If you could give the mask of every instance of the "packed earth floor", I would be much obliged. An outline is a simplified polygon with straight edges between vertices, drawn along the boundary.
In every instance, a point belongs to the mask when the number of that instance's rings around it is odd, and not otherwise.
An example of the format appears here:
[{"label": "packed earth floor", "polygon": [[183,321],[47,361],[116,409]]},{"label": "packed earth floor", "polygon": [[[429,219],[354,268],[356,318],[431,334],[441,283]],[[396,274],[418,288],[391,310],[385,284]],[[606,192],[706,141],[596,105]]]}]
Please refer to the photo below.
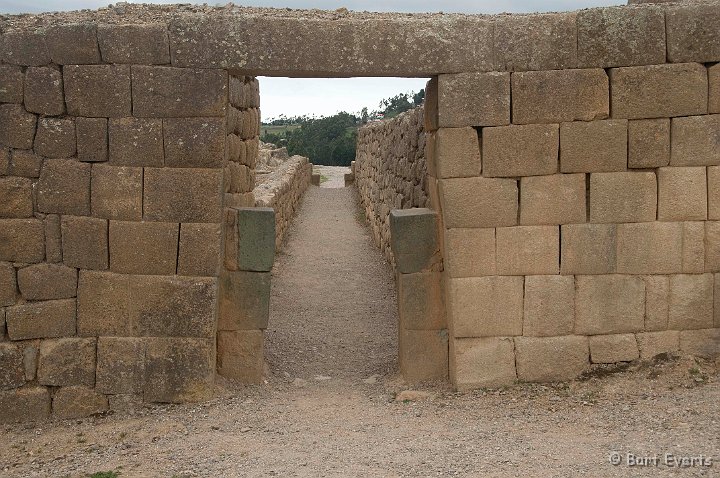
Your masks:
[{"label": "packed earth floor", "polygon": [[[79,420],[56,420],[44,423],[3,426],[0,431],[0,477],[86,477],[98,472],[116,471],[120,477],[258,477],[268,476],[337,477],[368,476],[388,477],[471,476],[497,477],[656,476],[661,468],[663,476],[717,476],[720,472],[720,378],[717,364],[685,357],[660,357],[653,361],[596,369],[579,380],[561,384],[520,384],[509,388],[457,394],[444,384],[427,384],[409,395],[397,372],[396,308],[393,272],[371,240],[353,188],[310,187],[274,267],[270,323],[266,339],[267,378],[261,386],[245,386],[220,380],[215,400],[200,405],[151,405],[135,411],[110,413]],[[666,452],[678,458],[703,456],[713,463],[682,468],[665,465]],[[628,468],[628,454],[658,459],[657,465]],[[613,452],[619,453],[621,464],[610,464]],[[329,172],[329,179],[322,186],[338,185]]]}]

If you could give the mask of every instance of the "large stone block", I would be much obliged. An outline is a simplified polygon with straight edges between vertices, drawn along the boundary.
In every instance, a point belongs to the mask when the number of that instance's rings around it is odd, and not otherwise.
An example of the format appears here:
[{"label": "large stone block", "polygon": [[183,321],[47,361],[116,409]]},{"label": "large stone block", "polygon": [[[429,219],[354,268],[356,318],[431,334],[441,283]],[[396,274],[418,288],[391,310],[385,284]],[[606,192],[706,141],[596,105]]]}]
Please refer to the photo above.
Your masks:
[{"label": "large stone block", "polygon": [[510,73],[489,72],[487,73],[462,73],[447,75],[439,75],[438,80],[438,124],[440,128],[505,125],[510,123]]},{"label": "large stone block", "polygon": [[634,276],[614,275],[598,275],[596,276],[576,276],[576,291],[575,300],[576,314],[575,333],[584,335],[615,334],[642,331],[644,327],[645,303],[645,285],[642,279]]},{"label": "large stone block", "polygon": [[607,118],[609,114],[609,84],[604,69],[572,70],[532,71],[512,74],[512,121],[516,124],[541,123],[556,123],[574,121],[588,121]]},{"label": "large stone block", "polygon": [[437,235],[437,213],[429,209],[423,208],[414,208],[412,209],[393,209],[390,213],[390,238],[393,255],[395,259],[397,271],[401,273],[409,273],[418,272],[431,266],[436,257],[439,247]]},{"label": "large stone block", "polygon": [[92,168],[91,195],[91,207],[93,216],[109,219],[130,220],[138,220],[142,219],[143,169],[138,167],[128,167],[112,166],[101,164],[94,164]]},{"label": "large stone block", "polygon": [[110,271],[128,274],[165,275],[172,275],[176,273],[179,232],[179,227],[178,223],[146,222],[110,221],[109,230],[109,245]]},{"label": "large stone block", "polygon": [[0,144],[11,148],[28,149],[32,148],[37,118],[34,114],[26,112],[21,105],[9,104],[0,104]]},{"label": "large stone block", "polygon": [[679,332],[670,330],[668,331],[663,331],[640,333],[636,334],[641,359],[650,359],[660,354],[671,353],[676,353],[679,349]]},{"label": "large stone block", "polygon": [[19,422],[38,421],[44,420],[48,418],[50,414],[50,405],[51,401],[48,389],[44,387],[30,387],[13,390],[0,392],[0,410],[4,410],[0,417],[0,423],[7,424]]},{"label": "large stone block", "polygon": [[454,344],[451,350],[451,379],[455,388],[460,391],[466,391],[479,388],[507,386],[513,384],[517,379],[515,364],[515,354],[513,338],[507,337],[492,337],[490,338],[473,338],[453,339]]},{"label": "large stone block", "polygon": [[712,274],[701,274],[697,275],[670,275],[670,290],[669,309],[668,328],[676,330],[693,329],[703,329],[713,327],[714,322],[713,313],[713,293],[714,279]]},{"label": "large stone block", "polygon": [[0,217],[5,218],[29,218],[33,216],[33,184],[30,179],[15,177],[0,177]]},{"label": "large stone block", "polygon": [[680,337],[679,341],[680,351],[683,353],[710,359],[717,358],[720,354],[720,328],[712,328],[708,329],[680,331]]},{"label": "large stone block", "polygon": [[119,337],[99,337],[97,345],[96,391],[106,394],[118,394],[139,393],[143,390],[145,366],[145,355],[146,345],[144,339]]},{"label": "large stone block", "polygon": [[43,385],[58,386],[83,385],[91,387],[95,386],[96,344],[96,338],[61,338],[41,341],[40,348],[37,377],[38,383]]},{"label": "large stone block", "polygon": [[60,216],[55,214],[50,214],[45,216],[44,222],[45,236],[45,240],[46,262],[53,263],[57,263],[62,262],[62,240]]},{"label": "large stone block", "polygon": [[89,118],[77,117],[76,122],[77,146],[78,160],[88,162],[103,162],[108,160],[108,120],[105,118]]},{"label": "large stone block", "polygon": [[649,223],[621,224],[617,226],[617,272],[623,274],[669,274],[682,272],[682,265],[683,253],[682,248],[683,230],[681,223],[647,222]]},{"label": "large stone block", "polygon": [[163,120],[163,132],[165,152],[165,166],[172,167],[218,168],[223,165],[225,149],[225,123],[224,118],[172,118]]},{"label": "large stone block", "polygon": [[75,155],[76,151],[76,136],[75,123],[74,119],[68,118],[51,118],[43,117],[38,121],[34,144],[34,152],[42,156],[49,158],[67,158]]},{"label": "large stone block", "polygon": [[65,104],[63,94],[63,90],[62,73],[54,68],[44,67],[31,67],[26,70],[24,89],[24,100],[25,108],[30,112],[51,116],[55,116],[63,114],[65,110]]},{"label": "large stone block", "polygon": [[69,386],[58,389],[53,398],[52,405],[53,415],[58,418],[65,419],[72,419],[85,417],[101,413],[108,410],[108,398],[97,392],[92,388],[84,386]]},{"label": "large stone block", "polygon": [[6,261],[24,263],[37,263],[43,261],[45,254],[44,229],[42,221],[35,219],[0,219],[0,261]]},{"label": "large stone block", "polygon": [[707,219],[707,190],[706,167],[665,167],[658,169],[658,221],[684,221],[703,220]]},{"label": "large stone block", "polygon": [[20,67],[8,65],[0,65],[0,102],[5,103],[23,103],[24,91],[24,75],[22,70]]},{"label": "large stone block", "polygon": [[693,116],[672,119],[671,132],[672,143],[670,165],[675,166],[692,166],[715,165],[720,164],[720,114],[713,115]]},{"label": "large stone block", "polygon": [[527,276],[525,280],[523,335],[528,336],[558,336],[572,334],[574,325],[575,315],[574,297],[575,291],[574,280],[572,276],[546,275],[542,276]]},{"label": "large stone block", "polygon": [[164,163],[163,134],[163,127],[162,120],[156,119],[130,118],[121,118],[117,119],[110,119],[108,124],[109,140],[109,163],[116,166],[145,166],[162,167]]},{"label": "large stone block", "polygon": [[704,227],[703,244],[700,245],[704,247],[704,266],[703,270],[685,271],[683,272],[720,272],[720,221],[708,221],[704,223],[684,223],[687,224],[699,224]]},{"label": "large stone block", "polygon": [[666,330],[668,325],[669,299],[669,277],[658,275],[643,276],[646,289],[646,302],[645,325],[644,329],[647,331],[657,331]]},{"label": "large stone block", "polygon": [[559,253],[560,239],[558,226],[519,226],[497,228],[496,233],[497,275],[532,275],[557,274],[559,270]]},{"label": "large stone block", "polygon": [[446,330],[399,330],[399,366],[403,379],[408,383],[416,383],[433,380],[445,380],[448,376],[448,335]]},{"label": "large stone block", "polygon": [[447,324],[441,290],[441,272],[426,271],[409,274],[398,274],[397,278],[398,298],[398,305],[400,325],[401,330],[438,330],[447,328]]},{"label": "large stone block", "polygon": [[147,341],[145,369],[144,400],[148,402],[166,402],[175,403],[194,402],[206,400],[212,396],[215,371],[215,354],[214,339],[180,338],[154,338]]},{"label": "large stone block", "polygon": [[720,64],[716,64],[708,68],[709,92],[709,113],[720,113]]},{"label": "large stone block", "polygon": [[577,41],[576,12],[543,14],[502,16],[496,17],[494,23],[494,46],[496,69],[513,71],[536,70],[559,70],[577,67]]},{"label": "large stone block", "polygon": [[694,115],[707,113],[708,101],[707,71],[703,65],[692,63],[615,68],[610,70],[612,114],[613,118],[639,119]]},{"label": "large stone block", "polygon": [[627,139],[628,135],[627,120],[605,120],[602,121],[562,123],[560,127],[560,168],[562,172],[600,172],[623,171],[627,169]]},{"label": "large stone block", "polygon": [[601,335],[589,337],[589,342],[591,362],[595,364],[602,364],[633,361],[639,358],[639,351],[635,335],[633,334],[619,334],[615,335]]},{"label": "large stone block", "polygon": [[670,119],[666,118],[657,118],[659,119],[635,120],[628,121],[628,168],[653,168],[667,166],[670,161]]},{"label": "large stone block", "polygon": [[554,175],[520,178],[520,225],[550,225],[586,222],[586,182],[584,174],[554,174]]},{"label": "large stone block", "polygon": [[166,24],[146,24],[106,25],[100,24],[97,29],[97,37],[103,61],[107,63],[118,64],[138,64],[142,65],[157,64],[170,64],[169,42]]},{"label": "large stone block", "polygon": [[5,262],[0,262],[0,307],[16,304],[15,303],[17,296],[17,288],[16,271],[12,264]]},{"label": "large stone block", "polygon": [[720,167],[713,166],[707,168],[708,194],[708,220],[720,220]]},{"label": "large stone block", "polygon": [[60,65],[77,64],[92,64],[99,63],[101,59],[97,39],[97,26],[93,23],[70,23],[68,24],[59,24],[49,27],[47,31],[47,43],[51,59],[55,63]]},{"label": "large stone block", "polygon": [[222,271],[219,281],[218,330],[242,330],[265,329],[268,323],[269,314],[271,278],[270,273],[266,272],[230,271]]},{"label": "large stone block", "polygon": [[66,299],[75,297],[77,290],[77,270],[60,264],[37,264],[22,268],[18,270],[18,284],[20,292],[24,299],[32,301],[39,300]]},{"label": "large stone block", "polygon": [[226,71],[219,69],[196,69],[146,66],[132,66],[133,114],[139,117],[186,117],[217,116],[224,117],[228,94],[228,77]]},{"label": "large stone block", "polygon": [[131,116],[131,84],[130,65],[67,65],[63,68],[64,78],[65,96],[68,113],[74,116],[99,117],[122,117]]},{"label": "large stone block", "polygon": [[129,336],[133,334],[133,329],[130,317],[130,285],[134,277],[126,275],[83,270],[79,272],[77,307],[77,331],[79,336]]},{"label": "large stone block", "polygon": [[451,277],[475,277],[496,274],[496,255],[495,228],[479,228],[473,229],[459,228],[445,230],[443,259],[445,269]]},{"label": "large stone block", "polygon": [[30,178],[39,178],[43,162],[42,158],[30,150],[13,150],[11,154],[9,168],[9,175]]},{"label": "large stone block", "polygon": [[435,134],[434,160],[438,178],[479,176],[481,171],[481,165],[480,144],[477,130],[471,127],[464,127],[460,128],[441,128]]},{"label": "large stone block", "polygon": [[183,223],[180,227],[180,234],[179,253],[177,271],[178,275],[197,276],[217,276],[219,272],[221,245],[221,224],[203,224]]},{"label": "large stone block", "polygon": [[237,261],[239,270],[254,271],[271,271],[275,256],[276,218],[273,208],[238,208],[237,213],[238,246],[237,251]]},{"label": "large stone block", "polygon": [[517,375],[519,380],[530,382],[547,382],[572,380],[582,373],[589,365],[589,359],[588,338],[580,336],[570,336],[557,337],[514,337],[516,357]]},{"label": "large stone block", "polygon": [[37,197],[37,207],[40,212],[77,215],[90,215],[90,196],[91,166],[74,160],[66,159],[46,160],[36,187]]},{"label": "large stone block", "polygon": [[483,143],[482,147],[483,169],[483,177],[506,177],[529,176],[552,174],[558,172],[558,162],[559,134],[557,125],[515,125],[487,128],[483,128],[482,133]]},{"label": "large stone block", "polygon": [[696,2],[686,2],[686,5],[671,6],[665,10],[667,39],[667,53],[668,61],[675,62],[689,61],[706,62],[715,62],[720,60],[720,33],[720,13],[715,5],[693,4]]},{"label": "large stone block", "polygon": [[523,303],[523,277],[495,276],[488,277],[458,278],[447,281],[448,292],[447,297],[449,301],[447,305],[450,314],[449,321],[455,337],[513,336],[522,334]]},{"label": "large stone block", "polygon": [[[683,273],[701,273],[705,272],[706,259],[705,254],[705,222],[698,221],[696,222],[683,222],[683,244],[682,248],[683,260]],[[717,228],[715,232],[720,232]],[[720,247],[719,243],[716,247]],[[712,240],[708,242],[712,243]]]},{"label": "large stone block", "polygon": [[262,383],[264,370],[264,334],[262,330],[240,330],[238,331],[219,331],[217,339],[217,368],[218,374],[226,378],[240,381],[244,383],[257,384]]},{"label": "large stone block", "polygon": [[641,8],[637,9],[623,8],[596,8],[577,12],[577,31],[578,67],[613,67],[664,63],[666,50],[665,39],[665,21],[663,9],[655,8]]},{"label": "large stone block", "polygon": [[489,178],[456,178],[439,180],[443,221],[446,228],[475,228],[505,226],[517,225],[518,195],[518,188],[517,181],[513,179]]},{"label": "large stone block", "polygon": [[590,178],[590,222],[597,223],[620,223],[656,221],[658,190],[655,172],[614,172],[612,173],[591,173]]},{"label": "large stone block", "polygon": [[38,29],[30,28],[21,30],[7,31],[0,40],[2,47],[2,57],[4,62],[17,65],[30,66],[38,66],[48,64],[50,60],[44,29]]},{"label": "large stone block", "polygon": [[108,224],[106,220],[88,217],[63,216],[61,222],[63,257],[63,261],[67,266],[84,269],[104,270],[108,268]]},{"label": "large stone block", "polygon": [[144,168],[144,218],[148,220],[174,222],[204,222],[217,223],[221,222],[222,200],[222,170],[208,169],[173,168]]},{"label": "large stone block", "polygon": [[3,366],[0,370],[0,391],[4,390],[15,389],[25,384],[25,376],[23,362],[23,354],[22,350],[18,345],[10,343],[0,342],[0,362]]},{"label": "large stone block", "polygon": [[8,307],[6,313],[6,321],[8,334],[11,340],[22,340],[43,338],[66,337],[75,335],[76,327],[76,303],[74,299],[57,300],[34,302]]}]

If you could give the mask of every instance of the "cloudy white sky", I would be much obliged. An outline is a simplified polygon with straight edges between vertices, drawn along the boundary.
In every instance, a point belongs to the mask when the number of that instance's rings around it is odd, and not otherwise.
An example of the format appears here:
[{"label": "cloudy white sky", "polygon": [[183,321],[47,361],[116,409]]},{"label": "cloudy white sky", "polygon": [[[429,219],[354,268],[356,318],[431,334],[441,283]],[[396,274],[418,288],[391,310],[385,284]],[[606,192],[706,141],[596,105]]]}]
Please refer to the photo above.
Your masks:
[{"label": "cloudy white sky", "polygon": [[[372,110],[378,107],[380,100],[402,93],[419,90],[424,87],[425,79],[376,78],[325,79],[307,79],[261,78],[261,109],[264,120],[275,117],[282,113],[288,116],[303,115],[331,115],[339,111],[357,112],[365,106]],[[359,11],[429,12],[487,13],[510,12],[514,13],[574,10],[589,7],[626,4],[624,0],[446,0],[439,1],[402,0],[243,0],[234,3],[249,6],[288,8],[316,8],[333,10],[342,7]],[[0,13],[33,13],[64,10],[91,9],[105,6],[111,2],[100,0],[0,0]],[[133,3],[180,3],[176,1],[147,0],[143,2],[128,2]],[[216,3],[223,4],[228,2],[206,1],[210,4]]]}]

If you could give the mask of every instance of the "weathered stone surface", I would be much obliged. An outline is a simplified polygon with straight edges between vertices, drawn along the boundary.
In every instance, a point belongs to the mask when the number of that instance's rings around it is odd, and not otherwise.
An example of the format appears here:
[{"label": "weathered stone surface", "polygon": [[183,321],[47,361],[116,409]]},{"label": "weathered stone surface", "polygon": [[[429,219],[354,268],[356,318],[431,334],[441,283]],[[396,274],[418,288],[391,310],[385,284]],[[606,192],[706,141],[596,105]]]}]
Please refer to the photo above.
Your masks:
[{"label": "weathered stone surface", "polygon": [[713,274],[702,274],[698,275],[670,275],[669,313],[668,328],[676,330],[695,329],[703,329],[713,327]]},{"label": "weathered stone surface", "polygon": [[438,124],[440,128],[505,125],[510,123],[510,73],[489,72],[487,73],[461,73],[449,75],[440,75],[438,79]]},{"label": "weathered stone surface", "polygon": [[709,113],[720,113],[720,64],[716,64],[708,68],[709,92]]},{"label": "weathered stone surface", "polygon": [[451,379],[456,389],[460,391],[466,391],[479,388],[505,386],[514,383],[516,379],[514,341],[509,337],[493,337],[489,338],[473,338],[453,339],[454,344],[451,350],[452,356]]},{"label": "weathered stone surface", "polygon": [[672,119],[671,132],[672,143],[670,165],[675,166],[692,166],[715,165],[720,164],[720,114],[714,115],[692,116]]},{"label": "weathered stone surface", "polygon": [[[695,222],[683,222],[683,245],[682,249],[683,259],[683,273],[701,273],[705,272],[705,265],[706,261],[705,254],[705,223],[700,221]],[[715,237],[720,239],[720,235]],[[720,231],[716,229],[716,233]],[[719,243],[717,247],[720,247]]]},{"label": "weathered stone surface", "polygon": [[165,153],[165,166],[172,167],[216,168],[222,166],[224,158],[225,146],[225,122],[223,118],[171,118],[163,120],[163,129]]},{"label": "weathered stone surface", "polygon": [[177,271],[178,275],[197,276],[218,276],[221,250],[221,224],[203,224],[183,223],[180,227],[180,239]]},{"label": "weathered stone surface", "polygon": [[17,293],[16,271],[12,264],[5,262],[0,262],[0,307],[15,304]]},{"label": "weathered stone surface", "polygon": [[666,330],[668,325],[669,299],[669,276],[652,275],[643,277],[646,289],[646,304],[645,325],[644,329],[647,331],[657,331]]},{"label": "weathered stone surface", "polygon": [[273,208],[238,208],[237,213],[238,243],[238,269],[249,271],[270,271],[274,262],[275,252],[276,220]]},{"label": "weathered stone surface", "polygon": [[84,215],[90,215],[90,197],[91,165],[65,158],[45,161],[36,189],[37,195],[37,206],[39,211],[49,213]]},{"label": "weathered stone surface", "polygon": [[520,225],[550,225],[586,222],[586,183],[584,174],[554,174],[549,176],[523,177],[520,181]]},{"label": "weathered stone surface", "polygon": [[399,274],[397,279],[399,320],[401,329],[408,330],[438,330],[447,328],[444,305],[441,292],[441,276],[440,272],[427,271],[410,274]]},{"label": "weathered stone surface", "polygon": [[106,394],[128,394],[142,392],[143,386],[145,366],[145,351],[146,347],[144,339],[119,337],[99,337],[97,345],[96,391]]},{"label": "weathered stone surface", "polygon": [[617,272],[624,274],[665,274],[680,273],[682,269],[682,224],[665,222],[647,222],[649,223],[621,224],[617,225]]},{"label": "weathered stone surface", "polygon": [[129,336],[133,334],[132,324],[130,318],[130,284],[134,277],[126,275],[83,270],[79,272],[77,307],[77,331],[79,336]]},{"label": "weathered stone surface", "polygon": [[31,67],[26,70],[24,89],[24,104],[27,111],[47,115],[54,116],[63,114],[65,110],[65,106],[63,92],[62,73],[54,68],[44,67]]},{"label": "weathered stone surface", "polygon": [[451,277],[474,277],[488,275],[495,275],[496,269],[496,259],[495,228],[476,228],[472,229],[462,228],[446,229],[444,240],[445,250],[443,256],[445,269]]},{"label": "weathered stone surface", "polygon": [[441,128],[436,132],[434,153],[437,173],[437,177],[442,178],[480,176],[481,167],[480,144],[477,130],[471,127],[461,128]]},{"label": "weathered stone surface", "polygon": [[34,144],[34,151],[39,155],[50,158],[67,158],[75,155],[76,151],[76,138],[75,123],[74,119],[68,118],[42,118],[38,121]]},{"label": "weathered stone surface", "polygon": [[656,221],[658,190],[655,172],[615,172],[613,173],[594,173],[590,175],[590,222],[597,223],[618,223]]},{"label": "weathered stone surface", "polygon": [[448,335],[446,330],[401,330],[399,334],[399,362],[400,370],[404,380],[411,384],[432,380],[446,380],[448,375]]},{"label": "weathered stone surface", "polygon": [[0,410],[4,411],[0,416],[0,423],[6,424],[20,422],[24,422],[47,419],[50,414],[50,396],[47,388],[43,387],[31,387],[20,389],[0,392]]},{"label": "weathered stone surface", "polygon": [[0,217],[5,218],[28,218],[33,216],[33,185],[31,180],[18,177],[0,177]]},{"label": "weathered stone surface", "polygon": [[5,32],[2,38],[0,39],[2,47],[2,58],[5,63],[27,66],[36,66],[48,64],[50,59],[44,30],[38,29],[29,29],[25,30],[17,30]]},{"label": "weathered stone surface", "polygon": [[479,277],[450,279],[447,284],[448,309],[450,314],[449,321],[454,327],[453,333],[455,338],[464,337],[509,336],[522,334],[523,302],[523,277],[494,276],[489,277]]},{"label": "weathered stone surface", "polygon": [[639,358],[639,351],[635,335],[633,334],[620,334],[616,335],[601,335],[589,337],[590,354],[592,363],[606,363],[627,362],[635,360]]},{"label": "weathered stone surface", "polygon": [[93,216],[109,219],[130,220],[141,220],[142,213],[143,169],[138,167],[124,167],[95,164],[92,168],[91,195],[91,207]]},{"label": "weathered stone surface", "polygon": [[514,337],[518,380],[522,381],[535,382],[563,381],[575,378],[587,368],[589,364],[588,337],[579,336],[565,336],[561,337]]},{"label": "weathered stone surface", "polygon": [[180,117],[225,116],[225,109],[228,92],[228,79],[227,72],[217,69],[196,69],[146,66],[132,66],[133,114],[139,117]]},{"label": "weathered stone surface", "polygon": [[703,65],[692,63],[615,68],[610,70],[612,114],[613,118],[641,119],[706,114],[708,106],[707,81],[707,72]]},{"label": "weathered stone surface", "polygon": [[29,303],[8,307],[6,314],[7,331],[11,340],[22,340],[42,338],[65,337],[75,335],[76,325],[76,304],[74,299],[64,299]]},{"label": "weathered stone surface", "polygon": [[574,297],[575,291],[574,280],[573,276],[543,275],[527,276],[525,280],[524,308],[523,329],[522,334],[526,336],[558,336],[572,334],[575,316]]},{"label": "weathered stone surface", "polygon": [[117,119],[110,119],[108,124],[109,138],[109,163],[118,166],[147,166],[162,167],[164,163],[163,134],[163,128],[162,121],[158,119],[128,118],[121,118]]},{"label": "weathered stone surface", "polygon": [[103,395],[90,388],[83,386],[69,386],[58,389],[53,398],[52,405],[53,415],[58,418],[66,419],[79,418],[101,413],[108,410],[108,399]]},{"label": "weathered stone surface", "polygon": [[439,249],[437,234],[437,215],[434,211],[424,208],[403,209],[395,209],[390,212],[391,246],[398,272],[405,273],[418,272],[431,266]]},{"label": "weathered stone surface", "polygon": [[219,280],[219,307],[218,330],[242,330],[265,329],[268,323],[269,313],[271,276],[268,272],[229,271],[222,271]]},{"label": "weathered stone surface", "polygon": [[518,226],[497,228],[496,233],[497,275],[532,275],[555,274],[559,273],[559,226]]},{"label": "weathered stone surface", "polygon": [[679,331],[664,331],[640,333],[636,334],[641,359],[650,359],[660,354],[667,353],[676,353],[679,349]]},{"label": "weathered stone surface", "polygon": [[23,352],[23,363],[25,375],[25,378],[27,381],[31,381],[35,380],[37,371],[38,356],[39,350],[37,346],[28,344],[24,347]]},{"label": "weathered stone surface", "polygon": [[658,169],[658,221],[682,221],[703,220],[707,219],[707,190],[706,167],[665,167]]},{"label": "weathered stone surface", "polygon": [[642,279],[634,276],[614,275],[598,275],[596,276],[576,276],[576,291],[575,300],[576,314],[575,333],[584,335],[613,334],[642,331],[644,326],[645,302],[645,285]]},{"label": "weathered stone surface", "polygon": [[53,62],[61,65],[76,64],[92,64],[99,63],[101,59],[97,41],[97,26],[93,23],[69,23],[50,26],[47,31],[47,43],[50,55]]},{"label": "weathered stone surface", "polygon": [[215,353],[214,340],[191,338],[153,338],[147,340],[144,392],[145,401],[152,402],[168,402],[175,403],[200,401],[209,399],[212,395],[215,366]]},{"label": "weathered stone surface", "polygon": [[0,65],[0,102],[5,103],[23,103],[24,89],[24,77],[22,69],[20,67],[8,65]]},{"label": "weathered stone surface", "polygon": [[77,117],[76,122],[77,146],[78,160],[88,162],[103,162],[108,160],[108,120],[105,118],[89,118]]},{"label": "weathered stone surface", "polygon": [[110,271],[128,274],[171,275],[176,274],[179,231],[178,223],[146,222],[110,221],[109,230],[109,245]]},{"label": "weathered stone surface", "polygon": [[41,342],[37,378],[39,383],[43,385],[59,386],[84,385],[91,387],[95,386],[96,344],[96,338],[60,338],[58,339],[45,340]]},{"label": "weathered stone surface", "polygon": [[657,64],[665,62],[665,20],[663,11],[658,8],[633,9],[629,8],[596,8],[577,12],[577,29],[578,67],[600,67],[604,68],[622,66]]},{"label": "weathered stone surface", "polygon": [[513,179],[489,178],[454,178],[440,180],[440,194],[444,224],[448,228],[469,228],[510,226],[517,224],[518,192],[517,181]]},{"label": "weathered stone surface", "polygon": [[45,249],[43,233],[43,225],[42,221],[35,219],[0,219],[0,261],[6,261],[24,263],[37,263],[43,261],[45,254]]},{"label": "weathered stone surface", "polygon": [[13,148],[26,149],[32,148],[37,120],[36,116],[25,111],[21,105],[9,104],[2,104],[0,107],[0,144]]},{"label": "weathered stone surface", "polygon": [[31,151],[19,150],[13,150],[10,158],[9,175],[32,178],[39,178],[43,161],[41,157],[35,154]]},{"label": "weathered stone surface", "polygon": [[702,259],[704,259],[704,266],[703,270],[685,271],[683,272],[720,272],[720,222],[716,221],[710,221],[702,223],[684,223],[687,224],[699,224],[700,226],[704,226],[704,234],[702,237],[704,244],[700,245],[704,247],[703,252],[705,253]]},{"label": "weathered stone surface", "polygon": [[221,222],[222,198],[222,171],[210,169],[168,168],[144,168],[144,216],[146,220],[174,222],[206,222],[217,223]]},{"label": "weathered stone surface", "polygon": [[667,53],[668,61],[675,62],[689,61],[706,62],[712,62],[720,60],[720,37],[718,33],[720,25],[720,15],[715,5],[692,4],[675,6],[666,9]]},{"label": "weathered stone surface", "polygon": [[667,166],[670,161],[670,119],[666,118],[657,118],[659,119],[637,120],[632,120],[628,122],[628,168],[653,168]]},{"label": "weathered stone surface", "polygon": [[708,220],[720,220],[720,167],[708,167],[707,170],[708,192]]},{"label": "weathered stone surface", "polygon": [[541,123],[556,123],[574,121],[588,121],[607,118],[609,113],[609,87],[607,75],[603,69],[572,70],[533,71],[512,74],[512,121],[516,124]]},{"label": "weathered stone surface", "polygon": [[25,378],[23,362],[23,353],[19,346],[15,344],[2,342],[0,345],[0,363],[2,363],[2,368],[0,368],[0,391],[14,389],[19,387],[25,384]]},{"label": "weathered stone surface", "polygon": [[170,64],[169,42],[166,25],[162,24],[147,24],[101,25],[97,26],[97,37],[103,60],[107,63],[120,64],[139,64],[143,65],[154,64]]},{"label": "weathered stone surface", "polygon": [[605,120],[603,121],[561,123],[560,128],[560,168],[562,172],[599,172],[622,171],[627,170],[627,125],[627,120]]},{"label": "weathered stone surface", "polygon": [[126,412],[140,409],[143,405],[143,396],[141,392],[137,394],[117,394],[108,396],[109,409],[113,411],[119,411]]},{"label": "weathered stone surface", "polygon": [[711,359],[720,356],[720,328],[709,328],[711,329],[693,330],[688,330],[680,331],[680,335],[679,344],[681,352],[692,355]]},{"label": "weathered stone surface", "polygon": [[47,264],[43,263],[22,268],[18,270],[18,284],[20,292],[25,300],[44,300],[72,298],[76,296],[77,284],[77,270],[60,264]]},{"label": "weathered stone surface", "polygon": [[515,125],[486,128],[482,129],[483,141],[482,147],[483,171],[483,177],[506,177],[531,176],[552,174],[558,172],[558,160],[559,134],[557,125]]},{"label": "weathered stone surface", "polygon": [[237,331],[218,331],[217,346],[217,356],[218,374],[226,378],[238,380],[244,383],[261,383],[263,378],[264,364],[264,335],[262,330],[241,330]]},{"label": "weathered stone surface", "polygon": [[67,266],[83,269],[89,269],[104,270],[108,268],[108,225],[106,220],[96,218],[86,217],[63,216],[61,222],[63,257],[63,261]]},{"label": "weathered stone surface", "polygon": [[69,114],[76,116],[97,117],[120,117],[131,116],[131,87],[130,66],[122,65],[68,65],[63,68],[66,104]]}]

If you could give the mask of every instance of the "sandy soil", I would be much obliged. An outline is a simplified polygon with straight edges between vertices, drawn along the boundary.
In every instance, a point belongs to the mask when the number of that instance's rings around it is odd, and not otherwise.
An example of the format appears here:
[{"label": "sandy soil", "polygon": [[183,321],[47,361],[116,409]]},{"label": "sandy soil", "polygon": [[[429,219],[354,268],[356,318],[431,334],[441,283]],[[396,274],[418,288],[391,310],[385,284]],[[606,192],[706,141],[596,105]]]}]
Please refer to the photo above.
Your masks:
[{"label": "sandy soil", "polygon": [[[85,419],[0,427],[0,477],[86,476],[97,471],[118,470],[122,477],[260,477],[269,476],[338,477],[361,476],[396,477],[437,476],[542,477],[657,476],[712,476],[720,474],[720,383],[717,364],[684,357],[612,368],[599,368],[581,380],[563,384],[523,384],[503,389],[458,395],[439,383],[422,388],[429,396],[417,401],[396,401],[396,394],[406,388],[396,373],[396,315],[392,272],[373,246],[351,188],[333,189],[310,187],[274,271],[271,317],[267,337],[268,376],[265,384],[256,387],[219,382],[216,399],[205,404],[173,406],[154,405],[134,412],[109,414]],[[675,469],[661,464],[663,455],[712,457],[714,465]],[[627,468],[627,453],[659,457],[659,467]],[[613,451],[621,454],[622,464],[615,467],[608,462]]]}]

